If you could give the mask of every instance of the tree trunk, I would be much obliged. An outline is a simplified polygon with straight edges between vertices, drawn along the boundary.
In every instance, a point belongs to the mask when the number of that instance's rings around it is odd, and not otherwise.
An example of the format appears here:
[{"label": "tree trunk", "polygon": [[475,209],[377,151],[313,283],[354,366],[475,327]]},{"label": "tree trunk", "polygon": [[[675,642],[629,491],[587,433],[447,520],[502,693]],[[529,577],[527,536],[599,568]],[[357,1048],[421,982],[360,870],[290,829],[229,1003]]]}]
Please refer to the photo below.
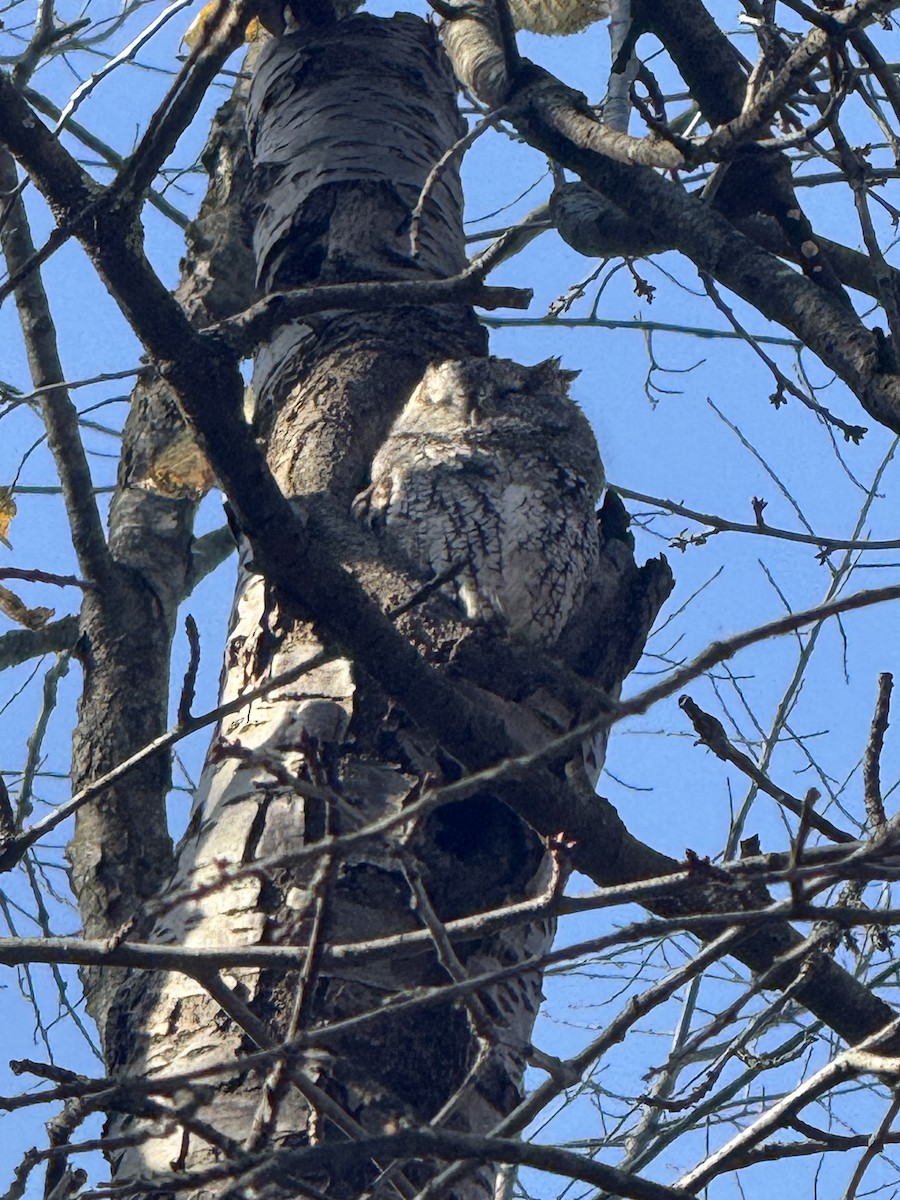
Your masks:
[{"label": "tree trunk", "polygon": [[[125,1139],[113,1165],[116,1182],[197,1171],[196,1196],[221,1192],[224,1179],[266,1166],[258,1194],[411,1195],[436,1174],[433,1162],[373,1160],[359,1153],[308,1168],[272,1154],[425,1125],[485,1135],[518,1103],[541,986],[539,960],[554,934],[549,904],[565,873],[531,828],[494,792],[481,788],[447,803],[422,803],[419,797],[481,765],[389,695],[374,673],[347,658],[274,591],[244,545],[223,668],[222,700],[269,688],[221,724],[213,740],[172,877],[150,908],[140,936],[177,947],[296,947],[289,965],[130,975],[112,1002],[103,1032],[109,1069],[124,1080],[212,1068],[208,1083],[157,1106],[122,1102],[109,1133]],[[382,603],[426,660],[455,680],[461,702],[504,724],[513,746],[533,751],[578,721],[582,711],[547,680],[557,671],[577,685],[579,673],[614,693],[638,654],[649,615],[634,591],[637,576],[624,533],[593,518],[603,474],[588,425],[566,393],[567,376],[554,363],[528,369],[486,358],[485,335],[467,307],[446,305],[320,315],[277,326],[255,356],[252,425],[275,478],[309,526]],[[258,284],[266,294],[319,283],[446,278],[465,267],[461,192],[454,158],[438,163],[463,132],[452,78],[431,26],[405,14],[386,21],[359,15],[326,30],[274,39],[261,52],[248,103]],[[532,899],[532,918],[450,939],[446,924]],[[447,1185],[441,1196],[480,1199],[492,1195],[494,1170],[484,1162]],[[557,777],[584,788],[603,747],[590,746],[571,763],[553,763]],[[391,825],[378,837],[340,842],[375,821]],[[372,942],[416,930],[428,936],[379,947]],[[244,1065],[248,1051],[290,1048]],[[486,680],[485,662],[506,663]]]}]

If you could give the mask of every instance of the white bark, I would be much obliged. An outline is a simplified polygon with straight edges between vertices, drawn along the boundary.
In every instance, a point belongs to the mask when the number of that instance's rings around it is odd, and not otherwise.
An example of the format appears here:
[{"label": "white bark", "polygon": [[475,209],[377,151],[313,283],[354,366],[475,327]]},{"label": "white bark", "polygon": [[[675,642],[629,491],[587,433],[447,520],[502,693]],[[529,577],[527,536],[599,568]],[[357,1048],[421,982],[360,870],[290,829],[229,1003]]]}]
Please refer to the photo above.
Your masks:
[{"label": "white bark", "polygon": [[[313,1041],[267,1075],[235,1073],[208,1096],[195,1097],[188,1124],[122,1150],[115,1164],[118,1181],[150,1175],[159,1182],[173,1164],[195,1171],[240,1150],[268,1152],[424,1124],[485,1134],[517,1103],[541,990],[540,971],[527,965],[549,948],[554,923],[544,920],[449,946],[442,923],[543,893],[552,872],[537,836],[498,798],[484,791],[396,827],[391,836],[295,864],[263,867],[221,884],[222,865],[263,863],[401,811],[423,780],[453,780],[462,768],[370,675],[338,656],[226,719],[214,737],[172,880],[149,935],[156,942],[190,945],[297,945],[297,971],[232,970],[223,981],[134,974],[120,990],[105,1034],[112,1069],[143,1077],[238,1061],[248,1049],[277,1045],[303,1032]],[[333,313],[278,329],[256,357],[254,426],[280,488],[335,536],[331,550],[365,580],[378,577],[386,604],[406,600],[436,565],[349,522],[350,507],[402,407],[435,358],[454,368],[434,378],[479,378],[471,419],[512,403],[513,421],[485,427],[485,454],[507,455],[517,497],[581,496],[564,564],[533,558],[521,588],[536,614],[522,624],[515,583],[496,588],[516,618],[488,635],[526,638],[533,650],[555,646],[614,689],[634,658],[622,648],[619,673],[592,664],[590,623],[631,560],[620,540],[601,544],[591,510],[603,475],[587,424],[565,393],[566,376],[551,364],[529,370],[485,360],[483,336],[466,309]],[[287,35],[263,50],[250,101],[258,271],[268,292],[318,281],[449,276],[463,265],[460,189],[453,162],[439,169],[423,209],[416,257],[410,254],[410,214],[433,167],[460,134],[452,81],[430,27],[407,15],[383,23],[362,15],[307,40]],[[222,699],[240,695],[320,655],[318,632],[281,602],[244,552],[223,666]],[[503,691],[498,680],[460,685],[530,748],[568,728],[578,715],[541,682]],[[433,663],[448,663],[481,622],[439,595],[415,605],[398,623]],[[320,945],[351,944],[425,925],[435,940],[427,951],[321,967]],[[381,1011],[386,1001],[518,964],[523,970],[471,993],[392,1016]],[[304,1181],[335,1199],[394,1193],[372,1164],[355,1163],[327,1178]],[[488,1200],[494,1170],[482,1164],[441,1193],[462,1200]],[[420,1187],[435,1170],[427,1163],[404,1163],[400,1189]],[[149,1132],[144,1115],[117,1118],[114,1134]],[[558,588],[574,554],[584,555],[571,587]],[[322,1031],[355,1016],[365,1022],[336,1035]],[[521,453],[533,464],[534,490],[515,459]],[[561,594],[567,611],[550,620],[547,611]],[[515,512],[516,540],[529,513]],[[440,467],[439,437],[431,454]]]}]

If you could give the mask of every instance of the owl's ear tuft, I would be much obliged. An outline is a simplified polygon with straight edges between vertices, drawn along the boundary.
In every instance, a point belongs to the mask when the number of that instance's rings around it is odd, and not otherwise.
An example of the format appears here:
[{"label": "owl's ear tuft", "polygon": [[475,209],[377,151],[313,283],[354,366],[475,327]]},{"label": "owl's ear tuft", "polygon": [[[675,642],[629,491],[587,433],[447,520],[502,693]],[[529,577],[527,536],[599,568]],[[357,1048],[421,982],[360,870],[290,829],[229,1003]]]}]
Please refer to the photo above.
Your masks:
[{"label": "owl's ear tuft", "polygon": [[553,356],[535,365],[533,371],[537,373],[542,383],[550,385],[557,385],[561,382],[567,387],[573,380],[579,376],[580,371],[561,367],[561,359],[557,356]]}]

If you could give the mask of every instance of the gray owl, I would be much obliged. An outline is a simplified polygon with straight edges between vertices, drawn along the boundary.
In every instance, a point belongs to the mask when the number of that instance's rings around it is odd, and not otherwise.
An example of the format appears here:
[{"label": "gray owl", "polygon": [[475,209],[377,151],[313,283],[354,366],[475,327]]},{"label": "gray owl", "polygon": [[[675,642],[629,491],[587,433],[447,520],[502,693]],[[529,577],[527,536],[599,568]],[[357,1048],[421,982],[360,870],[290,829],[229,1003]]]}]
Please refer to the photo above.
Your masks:
[{"label": "gray owl", "polygon": [[596,570],[600,550],[594,511],[605,477],[590,424],[567,392],[573,373],[561,370],[554,359],[529,368],[506,359],[470,358],[431,365],[396,420],[372,464],[371,486],[354,501],[354,512],[390,535],[410,559],[449,580],[442,586],[473,623],[485,623],[518,639],[551,645],[583,601]]}]

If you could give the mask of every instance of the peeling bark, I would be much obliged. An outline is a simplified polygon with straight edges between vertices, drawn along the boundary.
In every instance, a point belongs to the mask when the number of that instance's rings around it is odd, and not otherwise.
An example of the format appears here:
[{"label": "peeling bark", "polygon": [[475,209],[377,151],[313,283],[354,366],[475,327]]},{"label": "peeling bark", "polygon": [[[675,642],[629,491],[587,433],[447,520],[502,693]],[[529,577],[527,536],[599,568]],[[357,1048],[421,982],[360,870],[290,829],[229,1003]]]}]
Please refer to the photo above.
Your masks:
[{"label": "peeling bark", "polygon": [[[518,1102],[540,991],[540,972],[528,964],[549,947],[554,924],[536,921],[448,948],[439,936],[442,922],[546,892],[555,869],[536,834],[495,795],[477,792],[354,852],[219,883],[220,863],[253,864],[399,812],[425,779],[453,780],[463,765],[401,709],[373,675],[332,647],[326,662],[319,633],[263,578],[245,547],[225,656],[222,699],[237,695],[304,663],[315,664],[296,682],[281,686],[222,724],[210,749],[189,828],[149,937],[182,945],[287,943],[298,946],[296,972],[241,970],[219,979],[133,974],[119,992],[106,1032],[111,1068],[133,1077],[237,1060],[249,1045],[267,1048],[318,1028],[317,1050],[291,1053],[261,1081],[258,1073],[238,1074],[191,1115],[217,1138],[177,1131],[122,1152],[115,1164],[116,1179],[165,1174],[173,1160],[195,1169],[242,1151],[283,1150],[426,1124],[484,1135]],[[253,85],[249,116],[257,222],[254,236],[260,284],[267,292],[317,282],[450,276],[464,265],[459,184],[454,166],[442,166],[422,207],[415,255],[410,247],[411,215],[433,166],[461,134],[452,81],[431,28],[409,15],[383,22],[362,15],[312,37],[289,35],[265,47]],[[428,567],[348,521],[350,505],[400,409],[433,360],[484,360],[484,337],[467,308],[450,305],[431,309],[327,313],[307,323],[288,322],[260,349],[255,363],[253,429],[276,479],[306,522],[359,577],[401,602],[410,600],[409,579],[427,581]],[[560,622],[547,629],[544,644],[614,692],[636,656],[662,589],[606,659],[592,654],[600,594],[612,601],[627,573],[590,523],[585,532],[593,582],[558,640]],[[456,670],[461,696],[501,722],[518,745],[535,746],[568,726],[579,714],[533,682],[505,692],[502,678],[466,682]],[[398,622],[426,660],[445,667],[481,638],[504,644],[504,629],[484,629],[439,594],[407,610]],[[436,937],[430,950],[320,970],[318,949],[424,926]],[[410,992],[521,963],[522,971],[459,1000],[441,999],[391,1018],[378,1010]],[[355,1163],[303,1181],[335,1198],[392,1192],[371,1164]],[[482,1163],[444,1194],[482,1200],[493,1193],[493,1169]],[[415,1159],[394,1168],[401,1191],[424,1184],[435,1168]],[[116,1134],[139,1131],[142,1118],[134,1113],[115,1120]],[[596,451],[579,443],[568,449],[597,463]],[[550,367],[521,376],[545,386]],[[275,1170],[265,1194],[282,1194],[281,1188]],[[550,467],[561,475],[577,466],[561,460]]]},{"label": "peeling bark", "polygon": [[[109,589],[87,595],[82,611],[78,646],[84,672],[84,685],[73,749],[73,784],[78,790],[163,733],[168,724],[169,664],[179,605],[193,584],[192,529],[199,493],[189,485],[165,489],[157,485],[158,465],[174,447],[197,454],[169,384],[151,374],[135,384],[124,432],[119,476],[110,507],[109,547],[116,570]],[[107,790],[99,802],[80,809],[68,852],[85,935],[107,937],[140,930],[144,907],[168,882],[174,865],[165,807],[170,778],[168,759],[158,755]],[[246,85],[241,82],[217,115],[204,156],[210,175],[209,192],[187,234],[187,251],[176,295],[199,328],[235,313],[256,300],[245,198],[250,175],[245,133]],[[109,1005],[122,980],[119,972],[85,971],[87,1005],[104,1033]]]}]

